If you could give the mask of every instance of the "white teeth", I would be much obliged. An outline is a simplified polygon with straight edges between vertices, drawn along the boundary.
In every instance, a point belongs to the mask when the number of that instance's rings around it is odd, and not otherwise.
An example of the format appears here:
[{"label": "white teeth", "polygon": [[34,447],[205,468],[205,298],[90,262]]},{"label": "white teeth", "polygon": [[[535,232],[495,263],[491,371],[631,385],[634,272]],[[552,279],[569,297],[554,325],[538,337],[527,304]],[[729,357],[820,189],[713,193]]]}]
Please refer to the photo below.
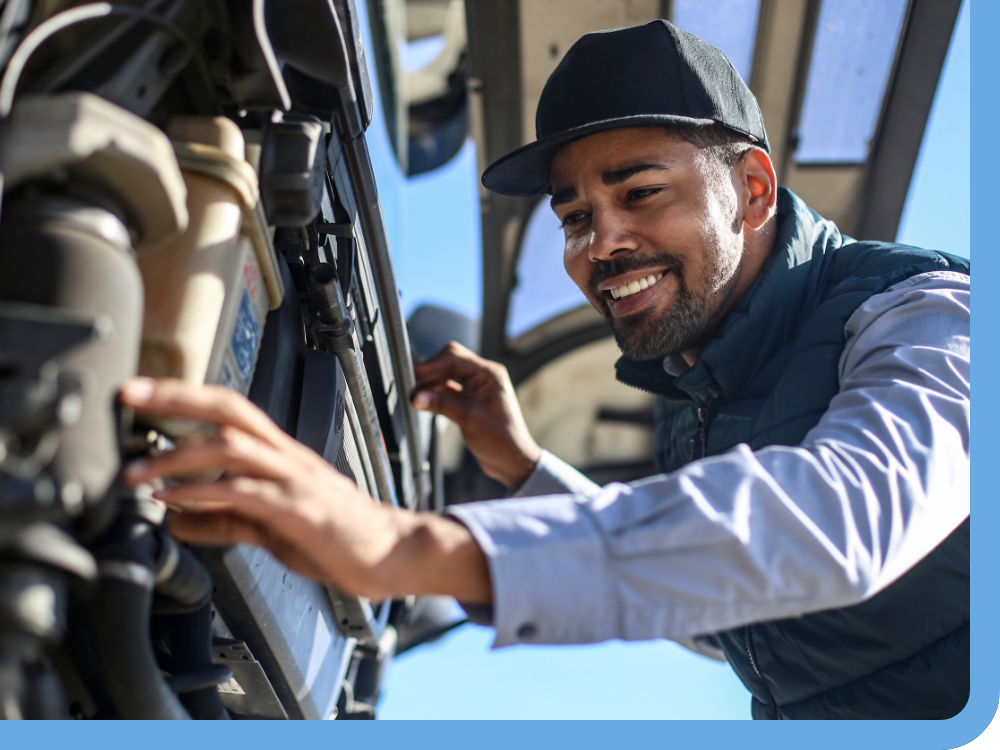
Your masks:
[{"label": "white teeth", "polygon": [[610,292],[614,299],[621,299],[635,294],[653,285],[663,277],[663,272],[652,274],[645,278],[611,289]]}]

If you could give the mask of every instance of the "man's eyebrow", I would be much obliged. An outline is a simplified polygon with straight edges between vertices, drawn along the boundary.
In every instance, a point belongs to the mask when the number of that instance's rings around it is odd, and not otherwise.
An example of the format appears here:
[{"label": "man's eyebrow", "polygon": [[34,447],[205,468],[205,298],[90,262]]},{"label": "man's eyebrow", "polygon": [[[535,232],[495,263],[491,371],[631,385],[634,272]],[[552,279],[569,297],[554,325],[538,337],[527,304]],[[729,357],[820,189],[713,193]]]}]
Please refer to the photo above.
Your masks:
[{"label": "man's eyebrow", "polygon": [[[662,171],[669,170],[670,166],[654,163],[641,163],[607,171],[602,174],[602,180],[604,184],[609,186],[621,184],[638,174],[647,171],[657,170]],[[550,201],[550,207],[553,208],[576,200],[578,195],[576,188],[572,186],[556,191]]]},{"label": "man's eyebrow", "polygon": [[622,184],[634,176],[646,171],[657,170],[669,170],[670,167],[662,164],[652,163],[640,163],[621,168],[604,172],[602,176],[602,180],[604,184],[609,186]]},{"label": "man's eyebrow", "polygon": [[575,187],[570,186],[559,190],[554,193],[550,201],[550,207],[553,208],[576,200],[578,194]]}]

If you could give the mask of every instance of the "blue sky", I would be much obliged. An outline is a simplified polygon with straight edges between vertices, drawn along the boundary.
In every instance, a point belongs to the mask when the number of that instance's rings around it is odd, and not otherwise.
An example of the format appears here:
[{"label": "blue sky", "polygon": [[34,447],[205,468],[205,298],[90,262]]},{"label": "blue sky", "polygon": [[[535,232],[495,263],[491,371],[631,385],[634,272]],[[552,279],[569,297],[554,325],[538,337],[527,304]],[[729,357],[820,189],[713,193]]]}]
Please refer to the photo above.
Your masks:
[{"label": "blue sky", "polygon": [[[385,719],[422,718],[696,718],[749,719],[749,695],[728,667],[697,656],[669,642],[629,643],[616,642],[584,647],[520,647],[490,651],[491,630],[467,625],[438,642],[396,659],[388,673],[379,715]],[[474,148],[469,143],[457,158],[439,171],[413,180],[390,199],[403,218],[394,240],[397,273],[405,311],[410,312],[422,302],[435,302],[478,317],[481,294],[477,172]],[[969,3],[965,1],[951,47],[901,223],[898,241],[970,257],[970,32]]]}]

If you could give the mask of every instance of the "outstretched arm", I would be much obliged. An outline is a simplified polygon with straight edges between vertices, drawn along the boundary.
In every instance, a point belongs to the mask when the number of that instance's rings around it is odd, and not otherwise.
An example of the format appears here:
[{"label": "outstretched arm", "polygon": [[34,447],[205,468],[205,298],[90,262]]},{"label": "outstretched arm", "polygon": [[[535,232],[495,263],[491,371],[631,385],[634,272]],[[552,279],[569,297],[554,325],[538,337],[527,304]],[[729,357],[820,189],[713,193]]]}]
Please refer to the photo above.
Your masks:
[{"label": "outstretched arm", "polygon": [[490,603],[493,597],[485,557],[467,529],[451,518],[384,507],[359,491],[355,485],[308,448],[285,434],[259,409],[240,395],[221,386],[195,386],[178,380],[155,381],[142,378],[128,382],[121,391],[121,402],[141,413],[187,418],[216,426],[214,437],[187,443],[163,455],[132,463],[123,474],[126,482],[134,486],[158,479],[183,479],[212,473],[223,477],[216,481],[186,481],[155,492],[155,496],[177,512],[169,521],[171,532],[182,541],[211,545],[246,543],[264,547],[290,568],[306,576],[331,583],[352,594],[376,598],[407,594],[446,594],[470,603]]},{"label": "outstretched arm", "polygon": [[[799,446],[773,446],[754,452],[744,444],[727,453],[693,462],[675,472],[624,485],[611,483],[593,498],[568,495],[459,505],[449,509],[473,532],[489,559],[494,598],[493,619],[498,646],[520,643],[583,643],[612,639],[678,638],[856,604],[880,592],[931,552],[968,518],[970,433],[969,278],[950,272],[935,272],[911,279],[864,303],[847,324],[848,342],[841,361],[841,389],[827,412]],[[948,553],[960,565],[961,551]]]}]

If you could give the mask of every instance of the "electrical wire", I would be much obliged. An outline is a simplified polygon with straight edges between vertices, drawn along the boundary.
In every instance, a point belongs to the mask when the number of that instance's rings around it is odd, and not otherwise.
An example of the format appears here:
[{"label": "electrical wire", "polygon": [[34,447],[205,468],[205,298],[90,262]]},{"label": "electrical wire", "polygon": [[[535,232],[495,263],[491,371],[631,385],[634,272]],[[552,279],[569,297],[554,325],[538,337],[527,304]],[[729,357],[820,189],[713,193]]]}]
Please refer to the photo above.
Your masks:
[{"label": "electrical wire", "polygon": [[57,33],[78,23],[110,16],[133,17],[159,26],[169,32],[191,50],[195,61],[207,83],[212,87],[213,83],[207,64],[200,50],[191,38],[175,24],[156,13],[143,8],[100,2],[75,7],[52,16],[34,29],[24,38],[12,56],[0,84],[0,118],[7,118],[12,108],[17,86],[27,63],[40,46]]},{"label": "electrical wire", "polygon": [[[6,57],[6,52],[12,31],[15,24],[22,15],[28,0],[7,0],[3,5],[0,15],[0,56]],[[0,117],[0,145],[2,145],[5,131],[5,117]],[[0,162],[0,196],[2,196],[4,183],[2,159]]]},{"label": "electrical wire", "polygon": [[[87,21],[112,16],[132,17],[159,26],[170,33],[191,50],[196,65],[211,90],[215,86],[205,58],[193,40],[180,27],[156,13],[145,8],[117,5],[105,2],[100,2],[75,7],[59,13],[45,20],[24,37],[12,55],[0,83],[0,144],[4,136],[6,121],[13,107],[16,90],[22,74],[29,60],[38,49],[55,34],[74,25]],[[21,4],[16,0],[9,0],[0,19],[0,32],[9,32],[5,22],[15,16],[11,6]],[[0,197],[4,188],[3,165],[0,161]]]},{"label": "electrical wire", "polygon": [[2,13],[0,13],[0,62],[2,62],[13,27],[24,15],[28,0],[8,0],[3,3]]}]

